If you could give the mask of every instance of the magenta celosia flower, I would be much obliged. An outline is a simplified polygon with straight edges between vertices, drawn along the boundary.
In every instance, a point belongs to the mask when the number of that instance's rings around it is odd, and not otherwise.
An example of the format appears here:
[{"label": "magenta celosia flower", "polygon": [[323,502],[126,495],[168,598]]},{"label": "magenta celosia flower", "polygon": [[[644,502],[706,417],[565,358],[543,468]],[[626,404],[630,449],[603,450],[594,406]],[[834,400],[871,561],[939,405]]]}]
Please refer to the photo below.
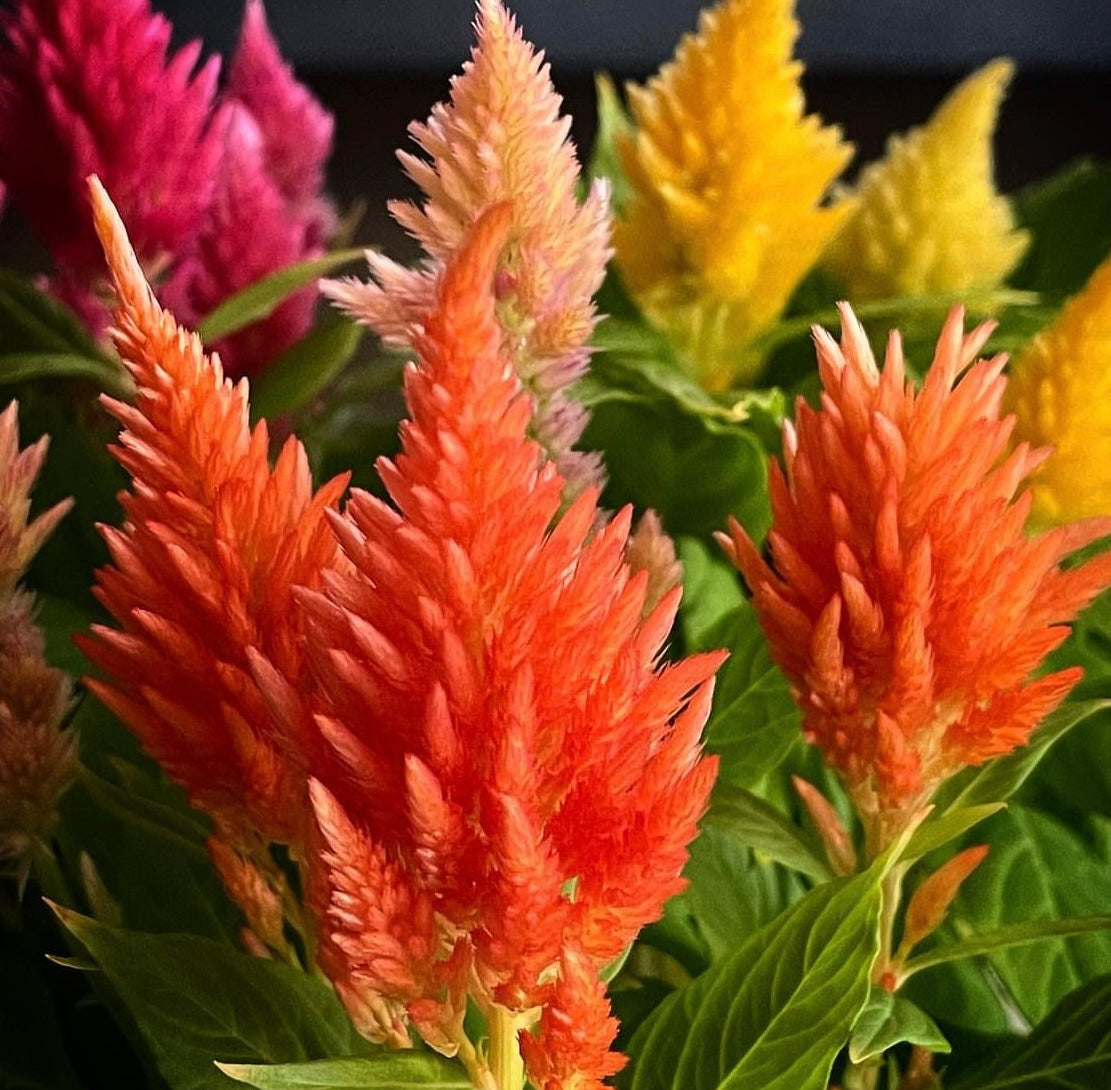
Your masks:
[{"label": "magenta celosia flower", "polygon": [[566,396],[568,387],[586,370],[589,353],[586,344],[596,322],[592,298],[601,283],[610,251],[610,216],[607,186],[596,182],[581,205],[575,195],[580,169],[547,67],[498,0],[480,0],[472,60],[452,82],[451,101],[435,105],[426,123],[413,123],[409,132],[427,158],[399,152],[405,171],[426,196],[423,206],[401,201],[390,202],[393,215],[423,246],[429,257],[421,268],[409,269],[373,252],[367,254],[373,281],[325,281],[323,291],[394,346],[411,344],[433,302],[445,259],[452,254],[483,211],[504,200],[512,206],[512,226],[498,265],[498,310],[505,351],[536,404],[531,431],[574,488],[602,477],[597,458],[570,451],[585,427],[586,411]]},{"label": "magenta celosia flower", "polygon": [[[268,31],[259,0],[251,0],[227,89],[217,96],[218,57],[198,68],[199,42],[170,54],[171,25],[143,0],[22,0],[1,19],[8,43],[0,49],[0,176],[56,262],[49,286],[98,334],[107,326],[103,260],[87,214],[85,178],[99,175],[116,198],[145,272],[185,320],[193,323],[233,292],[291,262],[319,256],[336,220],[330,204],[321,197],[322,170],[331,142],[331,119],[285,66]],[[315,295],[309,288],[268,318],[220,344],[228,372],[235,375],[257,371],[309,329]]]}]

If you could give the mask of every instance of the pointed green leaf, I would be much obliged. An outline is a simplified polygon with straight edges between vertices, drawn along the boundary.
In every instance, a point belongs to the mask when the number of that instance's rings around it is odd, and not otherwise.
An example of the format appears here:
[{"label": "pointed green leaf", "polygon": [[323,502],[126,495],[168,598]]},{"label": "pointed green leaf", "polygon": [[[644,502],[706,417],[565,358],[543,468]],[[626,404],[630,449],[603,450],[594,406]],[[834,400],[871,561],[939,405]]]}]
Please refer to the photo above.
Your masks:
[{"label": "pointed green leaf", "polygon": [[131,386],[119,364],[100,356],[93,356],[61,351],[18,351],[0,353],[0,383],[5,385],[51,378],[87,378],[101,389],[118,397],[127,396]]},{"label": "pointed green leaf", "polygon": [[727,618],[706,635],[706,646],[729,648],[730,657],[718,673],[713,708],[707,727],[707,746],[721,757],[720,783],[751,788],[784,759],[799,737],[799,713],[785,679],[772,661],[752,606],[746,600]]},{"label": "pointed green leaf", "polygon": [[340,1056],[364,1056],[373,1052],[370,1045],[357,1035],[333,991],[322,981],[288,965],[249,956],[226,945],[190,935],[151,935],[109,927],[66,909],[55,908],[62,922],[98,963],[136,1023],[164,1079],[173,1090],[226,1090],[235,1084],[215,1068],[215,1061],[250,1064],[288,1063]]},{"label": "pointed green leaf", "polygon": [[365,328],[337,314],[329,314],[323,318],[305,337],[286,351],[253,381],[251,389],[251,411],[254,419],[269,418],[302,408],[328,384],[332,381],[353,356],[365,332]]},{"label": "pointed green leaf", "polygon": [[1111,931],[1111,915],[1101,915],[1088,917],[1054,920],[1040,920],[1008,926],[936,948],[907,962],[903,972],[904,977],[909,977],[922,970],[945,963],[988,954],[1045,940],[1102,931]]},{"label": "pointed green leaf", "polygon": [[753,793],[734,784],[719,782],[712,795],[710,807],[703,820],[703,825],[709,825],[721,830],[739,843],[765,854],[777,862],[820,882],[829,881],[833,876],[828,865],[807,839],[800,828],[768,803]]},{"label": "pointed green leaf", "polygon": [[630,1044],[631,1068],[618,1079],[626,1090],[825,1090],[834,1058],[847,1041],[852,1026],[868,998],[870,972],[879,947],[878,923],[881,901],[880,887],[888,862],[880,862],[864,874],[820,885],[744,943],[734,955],[714,966],[687,987],[669,997],[638,1030]]},{"label": "pointed green leaf", "polygon": [[438,1056],[423,1052],[394,1052],[370,1058],[329,1059],[311,1062],[274,1065],[216,1064],[227,1075],[258,1090],[389,1090],[407,1090],[418,1087],[422,1090],[470,1090],[471,1084],[462,1067]]},{"label": "pointed green leaf", "polygon": [[269,316],[286,298],[325,275],[345,265],[364,258],[365,249],[357,248],[329,253],[319,258],[303,261],[274,272],[249,285],[225,300],[198,324],[197,331],[206,343],[225,337]]},{"label": "pointed green leaf", "polygon": [[26,278],[10,270],[0,269],[0,343],[6,352],[37,352],[73,354],[89,358],[101,358],[107,363],[100,348],[73,311],[52,297],[34,287]]},{"label": "pointed green leaf", "polygon": [[933,1052],[948,1053],[951,1049],[949,1043],[930,1017],[905,997],[874,987],[866,1006],[854,1024],[849,1046],[849,1058],[854,1063],[860,1063],[881,1055],[889,1049],[902,1043],[921,1046]]},{"label": "pointed green leaf", "polygon": [[738,574],[719,549],[714,551],[697,538],[681,536],[676,543],[678,556],[682,566],[684,594],[680,607],[679,620],[687,652],[712,650],[716,649],[706,642],[707,636],[742,603],[743,595]]},{"label": "pointed green leaf", "polygon": [[952,809],[936,816],[932,815],[918,827],[908,847],[904,862],[911,862],[957,839],[970,829],[1003,809],[1006,803],[997,802]]},{"label": "pointed green leaf", "polygon": [[597,124],[592,155],[588,168],[590,178],[604,177],[609,179],[612,189],[611,202],[615,212],[620,212],[629,197],[630,191],[617,147],[619,140],[633,132],[633,124],[627,113],[612,79],[607,73],[599,73],[594,77],[597,102]]},{"label": "pointed green leaf", "polygon": [[1004,801],[1022,786],[1054,743],[1087,718],[1111,707],[1111,702],[1094,700],[1081,702],[1069,701],[1059,707],[1038,727],[1027,745],[1006,756],[996,758],[979,768],[969,770],[962,776],[955,777],[941,789],[935,799],[939,812],[950,813],[962,808]]},{"label": "pointed green leaf", "polygon": [[1064,998],[1024,1041],[1007,1043],[977,1066],[946,1082],[946,1090],[1106,1090],[1111,1084],[1111,1020],[1107,1017],[1111,1007],[1111,973],[1094,979]]}]

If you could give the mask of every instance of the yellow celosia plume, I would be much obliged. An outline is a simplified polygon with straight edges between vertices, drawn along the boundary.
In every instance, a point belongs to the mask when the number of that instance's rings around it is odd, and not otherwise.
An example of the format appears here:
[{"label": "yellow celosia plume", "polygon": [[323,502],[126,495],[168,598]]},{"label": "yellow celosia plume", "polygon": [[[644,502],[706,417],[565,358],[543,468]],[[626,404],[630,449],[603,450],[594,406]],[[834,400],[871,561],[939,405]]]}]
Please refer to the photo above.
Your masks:
[{"label": "yellow celosia plume", "polygon": [[1035,337],[1013,362],[1006,407],[1016,415],[1015,439],[1056,448],[1054,454],[1041,466],[1032,481],[1034,519],[1045,525],[1111,513],[1111,254],[1094,273],[1082,291],[1068,301],[1053,324]]},{"label": "yellow celosia plume", "polygon": [[890,140],[885,159],[864,169],[856,193],[856,210],[824,254],[823,265],[844,283],[849,298],[855,302],[913,294],[949,294],[994,287],[1013,269],[1028,244],[1027,232],[1016,230],[1009,202],[996,192],[993,175],[992,138],[1001,101],[1014,68],[1010,61],[994,60],[959,84],[941,104],[925,126]]},{"label": "yellow celosia plume", "polygon": [[616,262],[626,285],[649,320],[672,337],[685,363],[706,386],[715,389],[752,378],[759,361],[744,355],[750,340],[779,316],[790,295],[850,210],[819,207],[824,194],[853,154],[836,128],[823,127],[817,115],[807,115],[800,85],[801,64],[791,57],[799,26],[793,16],[793,0],[726,0],[701,16],[698,32],[682,39],[675,57],[644,87],[629,87],[629,101],[636,128],[619,148],[632,195],[615,233]]}]

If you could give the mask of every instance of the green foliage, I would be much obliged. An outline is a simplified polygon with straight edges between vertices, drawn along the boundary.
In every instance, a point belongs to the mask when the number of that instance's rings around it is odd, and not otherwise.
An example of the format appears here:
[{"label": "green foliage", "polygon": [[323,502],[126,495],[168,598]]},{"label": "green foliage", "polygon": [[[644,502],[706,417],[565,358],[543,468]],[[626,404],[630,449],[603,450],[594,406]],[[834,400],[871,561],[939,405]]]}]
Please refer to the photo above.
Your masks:
[{"label": "green foliage", "polygon": [[921,1046],[935,1052],[946,1053],[950,1051],[949,1043],[930,1017],[902,995],[894,995],[882,989],[873,988],[867,1003],[853,1027],[849,1047],[849,1059],[855,1064],[880,1057],[889,1049],[904,1043]]},{"label": "green foliage", "polygon": [[799,737],[799,714],[785,679],[771,660],[753,608],[746,600],[704,636],[704,646],[729,648],[730,657],[718,673],[713,708],[706,732],[708,748],[721,757],[720,783],[751,788],[782,762]]},{"label": "green foliage", "polygon": [[249,285],[223,301],[198,324],[197,332],[206,343],[225,337],[269,316],[286,298],[322,277],[364,257],[363,249],[349,249],[328,254],[291,265],[268,275]]},{"label": "green foliage", "polygon": [[371,1055],[372,1047],[357,1035],[334,993],[324,982],[293,967],[243,954],[224,944],[191,935],[152,935],[110,927],[60,907],[57,914],[71,934],[90,954],[127,1007],[170,1090],[227,1090],[236,1083],[216,1069],[215,1061],[237,1064],[286,1063],[326,1058]]},{"label": "green foliage", "polygon": [[868,999],[870,970],[878,949],[878,921],[885,864],[881,862],[860,876],[820,885],[744,942],[729,958],[714,965],[693,983],[669,997],[639,1029],[630,1044],[631,1065],[618,1079],[624,1090],[749,1090],[825,1090],[834,1058],[847,1041],[852,1026]]},{"label": "green foliage", "polygon": [[947,1090],[1105,1090],[1111,1083],[1111,1032],[1107,1014],[1111,1007],[1111,974],[1095,978],[1063,999],[1024,1042],[1003,1045],[977,1065],[946,1084]]},{"label": "green foliage", "polygon": [[[963,885],[949,912],[949,921],[938,934],[934,955],[920,955],[920,966],[938,960],[938,966],[911,979],[909,996],[940,1020],[983,1032],[1000,1033],[1037,1025],[1057,1001],[1111,965],[1111,935],[1104,920],[1081,921],[1085,917],[1103,917],[1111,903],[1111,822],[1094,819],[1083,835],[1046,814],[1013,805],[976,830],[974,840],[992,846],[988,858]],[[952,944],[954,955],[1000,947],[984,957],[941,965],[940,960]],[[1052,937],[1056,928],[1086,930],[1071,937]]]},{"label": "green foliage", "polygon": [[1051,177],[1026,189],[1015,198],[1014,207],[1018,223],[1032,232],[1032,241],[1022,261],[1009,279],[1013,285],[1047,294],[1059,301],[1081,289],[1093,271],[1111,252],[1111,164],[1080,160]]},{"label": "green foliage", "polygon": [[632,133],[633,126],[611,77],[603,72],[595,75],[595,86],[597,102],[597,124],[592,153],[587,170],[589,178],[607,178],[611,186],[611,203],[615,213],[620,215],[629,198],[630,188],[625,176],[617,146],[619,139]]},{"label": "green foliage", "polygon": [[374,1058],[333,1059],[304,1063],[267,1066],[235,1064],[219,1064],[220,1069],[229,1076],[258,1090],[382,1090],[406,1090],[410,1087],[420,1087],[426,1090],[469,1090],[471,1083],[459,1066],[432,1054],[421,1052],[388,1053]]}]

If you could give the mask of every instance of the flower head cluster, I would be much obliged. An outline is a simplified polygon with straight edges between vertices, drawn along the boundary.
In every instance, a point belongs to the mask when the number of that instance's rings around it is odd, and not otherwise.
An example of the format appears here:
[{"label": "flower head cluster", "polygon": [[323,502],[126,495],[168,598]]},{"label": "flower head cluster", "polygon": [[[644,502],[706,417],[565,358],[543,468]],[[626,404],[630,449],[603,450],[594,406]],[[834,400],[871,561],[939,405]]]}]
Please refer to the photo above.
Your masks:
[{"label": "flower head cluster", "polygon": [[323,592],[307,596],[321,708],[316,722],[335,751],[341,774],[313,789],[324,849],[320,888],[322,959],[365,1033],[400,1040],[408,1019],[433,1043],[457,1040],[468,990],[492,1019],[508,1015],[524,1026],[534,1008],[546,1008],[537,1034],[525,1038],[529,1067],[539,1086],[592,1085],[615,1067],[608,1041],[574,1019],[579,1008],[606,1009],[597,974],[682,885],[678,874],[708,795],[715,764],[697,756],[717,655],[662,667],[658,660],[678,603],[676,589],[642,620],[648,573],[631,576],[624,557],[631,521],[627,509],[599,529],[596,488],[585,489],[560,518],[564,479],[527,436],[531,405],[518,386],[496,316],[497,273],[514,212],[504,204],[481,216],[459,254],[448,262],[416,343],[420,362],[405,378],[412,419],[403,429],[403,453],[378,467],[395,506],[356,491],[336,529],[353,569],[327,579]]},{"label": "flower head cluster", "polygon": [[925,126],[889,141],[886,159],[865,169],[856,192],[857,206],[824,255],[823,265],[842,280],[849,297],[861,301],[905,294],[958,293],[996,286],[1014,268],[1028,244],[1028,233],[1016,229],[1009,201],[996,192],[993,179],[992,137],[1000,104],[1013,70],[1011,62],[997,59],[966,79],[952,91]]},{"label": "flower head cluster", "polygon": [[817,115],[804,115],[800,63],[791,57],[798,31],[791,0],[726,0],[702,15],[698,33],[683,39],[674,58],[643,88],[630,87],[629,100],[636,127],[621,152],[632,195],[614,236],[617,267],[645,316],[674,340],[687,366],[711,389],[752,378],[756,361],[745,359],[744,347],[780,314],[796,286],[849,213],[849,207],[821,208],[822,197],[852,154],[835,128],[823,128]]},{"label": "flower head cluster", "polygon": [[1034,443],[1054,445],[1054,457],[1039,467],[1032,478],[1033,518],[1046,525],[1102,514],[1111,509],[1111,339],[1111,256],[1091,276],[1085,288],[1067,303],[1052,325],[1034,338],[1013,362],[1006,404],[1016,417],[1016,438]]},{"label": "flower head cluster", "polygon": [[[293,609],[293,587],[315,587],[336,556],[336,545],[323,513],[337,501],[347,482],[339,477],[313,493],[305,450],[291,437],[270,469],[267,426],[248,427],[247,383],[226,380],[218,357],[206,357],[196,336],[185,332],[153,297],[119,219],[98,184],[93,185],[94,214],[119,300],[112,337],[136,387],[135,404],[105,401],[123,427],[114,455],[132,476],[133,488],[122,497],[126,521],[121,529],[105,529],[113,565],[98,572],[96,594],[121,628],[96,627],[82,649],[108,677],[89,681],[90,688],[130,726],[147,750],[188,793],[191,801],[214,816],[220,836],[249,853],[259,843],[303,844],[306,831],[306,770],[312,740],[298,711],[305,675],[303,630]],[[274,718],[256,678],[276,674],[285,679],[282,716]]]},{"label": "flower head cluster", "polygon": [[307,869],[319,959],[365,1034],[404,1044],[409,1022],[445,1052],[461,1049],[478,1085],[490,1070],[462,1033],[467,994],[487,1012],[500,1056],[521,1056],[516,1035],[544,1015],[520,1045],[539,1086],[597,1086],[619,1063],[609,1048],[614,1028],[597,974],[682,885],[680,873],[716,768],[699,750],[718,654],[661,666],[660,655],[678,604],[674,589],[645,617],[648,572],[631,573],[625,559],[630,512],[602,524],[595,488],[586,488],[561,516],[565,481],[527,434],[533,407],[516,378],[496,313],[497,269],[513,219],[508,204],[484,213],[444,271],[416,342],[420,362],[406,374],[407,422],[400,457],[378,465],[394,505],[355,491],[342,517],[331,508],[342,481],[311,494],[301,446],[290,439],[272,472],[266,462],[266,428],[247,431],[245,396],[154,301],[110,204],[94,189],[96,215],[120,298],[114,338],[139,390],[134,407],[109,403],[125,428],[116,456],[134,477],[123,530],[107,532],[114,565],[98,575],[98,594],[122,629],[98,628],[86,651],[109,677],[89,683],[218,824],[223,841],[212,853],[258,935],[278,941],[274,894],[251,847],[274,839],[293,844]]},{"label": "flower head cluster", "polygon": [[1068,620],[1111,580],[1111,553],[1062,571],[1059,562],[1075,549],[1111,531],[1111,519],[1075,524],[1032,538],[1023,530],[1031,500],[1020,484],[1049,454],[1021,444],[1008,454],[1012,418],[998,416],[1004,390],[1003,357],[972,362],[992,330],[987,324],[964,336],[960,310],[949,315],[921,391],[906,379],[899,335],[892,334],[883,371],[877,369],[864,332],[847,306],[843,306],[841,345],[821,329],[815,332],[823,391],[820,410],[799,402],[795,424],[784,429],[784,470],[773,464],[770,483],[773,517],[767,562],[736,523],[725,543],[750,587],[774,656],[794,685],[807,733],[843,777],[874,837],[881,840],[948,775],[1020,745],[1077,680],[1078,669],[1031,678],[1044,656],[1066,637]]},{"label": "flower head cluster", "polygon": [[432,304],[445,261],[485,209],[503,201],[512,207],[512,223],[498,265],[498,313],[506,353],[535,403],[532,433],[576,487],[601,478],[597,458],[571,451],[585,426],[586,412],[566,395],[568,387],[585,371],[595,316],[592,298],[601,283],[609,253],[610,220],[607,187],[596,182],[581,205],[576,196],[579,168],[547,66],[524,38],[499,0],[480,0],[472,60],[453,81],[450,101],[436,105],[426,123],[414,123],[409,130],[425,157],[398,153],[408,175],[426,195],[423,206],[397,201],[390,206],[395,218],[420,242],[428,256],[422,268],[409,269],[373,252],[367,254],[373,281],[343,280],[325,283],[324,290],[354,317],[372,327],[389,345],[412,345]]},{"label": "flower head cluster", "polygon": [[45,661],[43,638],[33,619],[33,597],[16,586],[36,551],[70,507],[68,500],[29,521],[30,491],[45,458],[47,439],[19,451],[17,405],[13,402],[0,416],[0,862],[15,860],[25,877],[33,845],[48,835],[54,823],[56,803],[73,778],[76,770],[75,735],[59,729],[72,695],[69,679]]},{"label": "flower head cluster", "polygon": [[[295,80],[282,62],[269,35],[260,0],[249,0],[242,37],[226,89],[217,96],[218,57],[198,68],[199,42],[170,54],[171,26],[142,0],[22,0],[0,16],[5,45],[0,46],[0,178],[56,262],[51,287],[99,333],[108,319],[101,297],[103,266],[87,213],[84,178],[95,172],[113,192],[127,219],[143,268],[160,282],[160,294],[186,321],[196,321],[235,290],[282,266],[321,253],[334,216],[320,195],[321,165],[330,147],[331,119]],[[305,332],[311,320],[313,294],[310,289],[289,301],[277,314],[219,345],[233,374],[256,371]]]}]

